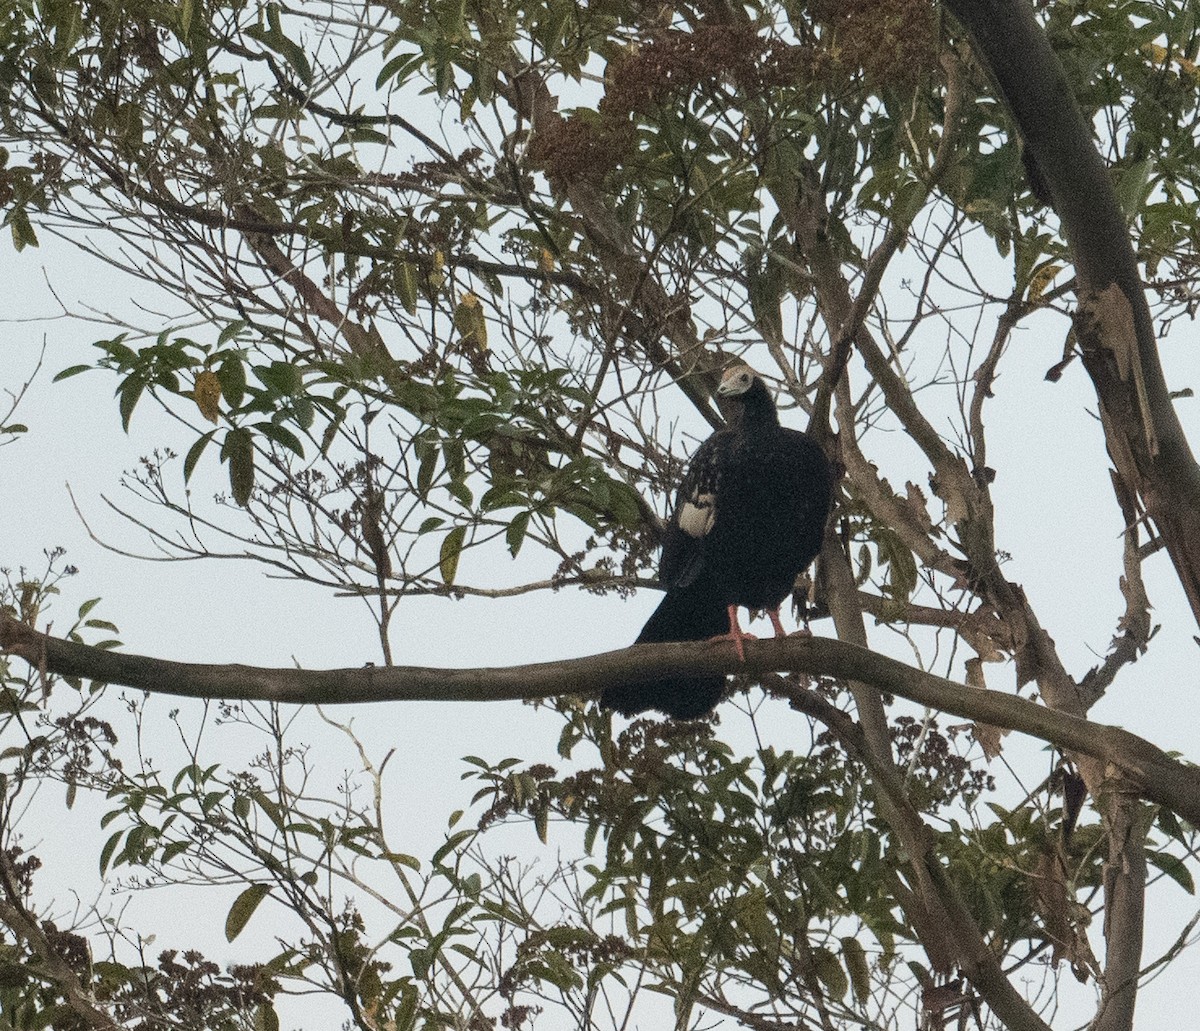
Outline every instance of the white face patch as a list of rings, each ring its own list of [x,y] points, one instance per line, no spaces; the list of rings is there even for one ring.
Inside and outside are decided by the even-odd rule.
[[[718,387],[717,392],[719,396],[736,396],[746,392],[753,383],[755,376],[754,372],[747,366],[741,365],[733,367],[726,371]]]
[[[712,528],[715,520],[715,494],[698,494],[692,499],[684,502],[680,508],[678,516],[678,522],[681,529],[694,538],[700,538],[708,534]]]

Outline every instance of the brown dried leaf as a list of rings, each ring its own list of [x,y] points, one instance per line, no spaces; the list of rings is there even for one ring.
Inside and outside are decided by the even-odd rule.
[[[1067,334],[1064,343],[1062,359],[1048,370],[1045,374],[1044,379],[1051,382],[1058,382],[1066,368],[1076,357],[1077,334],[1073,328]]]
[[[1042,920],[1045,932],[1052,945],[1052,962],[1056,965],[1064,958],[1070,963],[1074,977],[1082,983],[1098,973],[1099,967],[1088,941],[1085,928],[1080,925],[1076,915],[1082,913],[1086,922],[1086,909],[1072,901],[1067,882],[1066,866],[1060,845],[1046,844],[1034,873],[1034,905]]]
[[[978,656],[967,660],[965,664],[966,672],[966,682],[969,686],[983,690],[987,690],[987,686],[982,667],[982,661]]]
[[[386,579],[392,575],[392,568],[388,543],[383,531],[383,494],[373,490],[368,496],[362,508],[360,523],[363,540],[372,558],[379,576]]]
[[[974,722],[971,726],[972,735],[979,744],[984,753],[986,760],[990,761],[1000,755],[1002,751],[1001,743],[1008,730],[984,723]],[[982,690],[987,690],[983,669],[983,661],[977,657],[966,660],[966,682],[969,686]]]
[[[1005,623],[997,617],[994,611],[982,604],[977,610],[964,618],[957,628],[960,635],[977,654],[981,662],[1001,662],[1006,661],[1011,644],[1011,636]]]
[[[1046,934],[1052,945],[1052,961],[1055,966],[1065,957],[1071,957],[1075,932],[1070,917],[1070,906],[1066,882],[1065,868],[1059,849],[1053,845],[1047,845],[1040,856],[1033,878],[1035,908],[1041,918]]]
[[[910,481],[906,485],[906,494],[910,512],[924,531],[928,534],[933,534],[934,526],[928,510],[926,494],[914,483]]]
[[[1002,739],[1010,732],[1006,729],[999,728],[992,725],[981,723],[973,723],[972,728],[972,735],[980,745],[986,760],[991,761],[1002,753]]]

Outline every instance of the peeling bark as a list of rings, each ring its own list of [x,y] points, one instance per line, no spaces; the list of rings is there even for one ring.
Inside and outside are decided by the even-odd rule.
[[[946,0],[946,6],[967,30],[985,60],[1040,173],[1072,253],[1078,280],[1079,311],[1078,326],[1083,362],[1097,393],[1109,453],[1120,475],[1135,492],[1162,537],[1196,619],[1200,623],[1200,471],[1175,412],[1158,355],[1154,329],[1129,234],[1108,173],[1059,63],[1027,0]]]
[[[1070,247],[1077,274],[1078,311],[1075,323],[1085,367],[1096,391],[1107,448],[1116,469],[1114,484],[1129,526],[1131,491],[1162,537],[1194,615],[1200,622],[1200,472],[1173,408],[1159,359],[1155,334],[1134,251],[1110,177],[1057,58],[1026,0],[946,0],[946,5],[968,31],[985,60],[1021,134]],[[1113,800],[1092,762],[1080,766],[1104,813],[1109,850],[1105,883],[1106,957],[1102,1005],[1092,1025],[1097,1031],[1127,1031],[1133,1025],[1143,933],[1145,880],[1144,831],[1137,833],[1136,804],[1130,799]],[[1122,582],[1129,603],[1125,653],[1144,643],[1146,629],[1137,614],[1143,609],[1139,578]],[[1103,680],[1094,677],[1083,704],[1094,702]]]

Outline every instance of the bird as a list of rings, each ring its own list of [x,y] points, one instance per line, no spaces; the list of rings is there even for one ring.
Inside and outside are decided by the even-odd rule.
[[[738,625],[738,606],[767,611],[777,637],[786,636],[778,610],[800,574],[820,552],[833,494],[833,469],[821,446],[809,434],[780,426],[777,408],[765,381],[749,366],[739,362],[725,371],[716,392],[730,410],[727,427],[715,432],[697,449],[680,484],[662,542],[658,579],[666,593],[634,643],[730,639],[744,662],[743,640],[753,638]],[[653,709],[677,719],[696,719],[714,710],[723,693],[726,677],[687,675],[613,685],[602,692],[600,705],[629,717]]]

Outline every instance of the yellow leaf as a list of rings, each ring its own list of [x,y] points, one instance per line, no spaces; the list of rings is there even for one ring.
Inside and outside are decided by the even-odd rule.
[[[464,344],[470,344],[481,350],[487,350],[487,328],[486,317],[478,297],[469,291],[463,297],[455,311],[453,319],[455,327],[458,331]]]
[[[1054,264],[1047,264],[1038,270],[1031,279],[1027,299],[1029,303],[1037,303],[1051,284],[1056,276],[1061,270],[1061,266]]]
[[[554,270],[556,263],[554,255],[548,248],[542,248],[539,257],[539,269],[544,273],[548,273]]]
[[[204,370],[197,374],[193,392],[193,397],[202,415],[211,422],[216,423],[219,415],[219,406],[222,395],[222,390],[219,378],[215,373],[209,370]]]
[[[1155,43],[1144,43],[1141,48],[1142,52],[1148,56],[1156,63],[1165,64],[1169,58],[1169,53],[1165,47]]]
[[[428,273],[427,280],[431,290],[436,291],[440,288],[445,281],[446,277],[444,270],[445,264],[445,257],[443,252],[439,250],[433,254],[433,267]]]
[[[453,584],[457,569],[460,555],[463,549],[466,530],[466,526],[455,526],[444,539],[439,553],[439,570],[444,583],[448,586]]]

